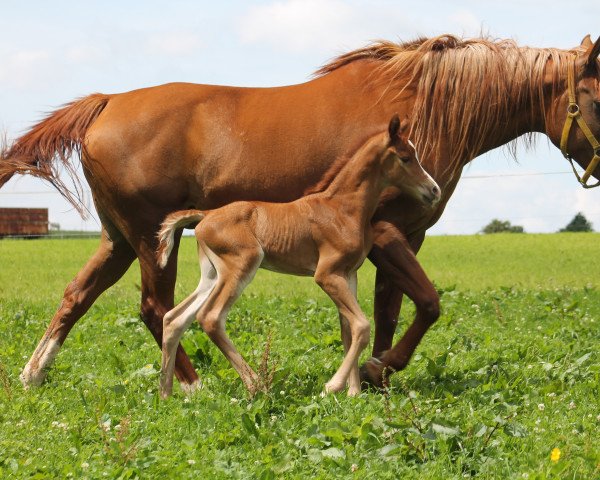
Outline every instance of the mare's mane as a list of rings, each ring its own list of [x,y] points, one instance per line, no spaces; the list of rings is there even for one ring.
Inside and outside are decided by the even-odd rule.
[[[547,101],[564,91],[568,68],[583,49],[564,50],[553,48],[536,48],[519,46],[512,40],[483,38],[461,39],[449,34],[402,43],[380,41],[336,57],[318,70],[315,76],[323,76],[351,63],[362,60],[377,62],[369,81],[386,81],[388,86],[388,99],[398,98],[405,89],[413,92],[414,107],[412,112],[406,112],[413,120],[411,136],[422,158],[440,159],[442,154],[449,163],[445,167],[436,164],[434,174],[448,170],[454,173],[480,153],[486,139],[498,138],[498,131],[516,133],[515,118],[519,112],[528,111],[530,116],[526,120],[532,128],[539,123],[539,115],[546,116]],[[533,134],[523,136],[527,146],[532,143]],[[514,155],[516,142],[510,142],[509,151]]]

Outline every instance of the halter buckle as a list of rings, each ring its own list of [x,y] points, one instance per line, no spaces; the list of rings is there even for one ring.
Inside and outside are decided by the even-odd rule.
[[[576,103],[570,103],[567,107],[567,112],[569,116],[574,117],[580,113],[580,108],[578,104]]]

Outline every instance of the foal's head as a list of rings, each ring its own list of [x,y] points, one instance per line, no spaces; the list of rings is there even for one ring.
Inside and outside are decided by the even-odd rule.
[[[397,114],[390,120],[388,131],[388,145],[383,155],[383,174],[390,186],[397,187],[401,192],[412,196],[419,200],[432,205],[436,204],[440,199],[441,191],[434,179],[424,170],[419,160],[413,144],[407,139],[408,121],[400,122]]]

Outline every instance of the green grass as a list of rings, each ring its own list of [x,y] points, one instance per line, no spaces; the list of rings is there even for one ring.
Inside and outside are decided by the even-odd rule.
[[[419,258],[442,293],[442,316],[423,341],[408,369],[394,376],[389,396],[366,392],[352,399],[339,395],[320,398],[321,388],[343,358],[335,309],[311,280],[261,272],[229,315],[228,332],[251,364],[258,367],[271,333],[270,365],[276,369],[270,393],[249,399],[234,371],[196,325],[185,334],[184,344],[203,380],[205,388],[187,400],[176,386],[174,397],[164,402],[157,398],[160,352],[139,319],[139,272],[136,265],[96,303],[73,330],[42,388],[24,392],[17,376],[34,349],[60,301],[63,289],[98,245],[95,239],[74,240],[0,241],[0,478],[228,478],[465,478],[600,478],[600,324],[600,261],[597,254],[598,234],[434,237],[427,239]],[[198,271],[192,238],[183,241],[176,295],[180,300],[196,286]],[[359,275],[359,298],[366,313],[372,319],[373,266],[365,265]],[[403,328],[415,312],[408,301],[401,316]],[[549,457],[553,448],[560,448],[561,458],[555,464]]]

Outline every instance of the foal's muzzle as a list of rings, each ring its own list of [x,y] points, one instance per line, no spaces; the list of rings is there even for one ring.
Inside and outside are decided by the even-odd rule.
[[[441,197],[441,191],[438,185],[434,184],[433,186],[427,186],[421,189],[422,193],[422,197],[424,202],[432,206],[438,203]]]

